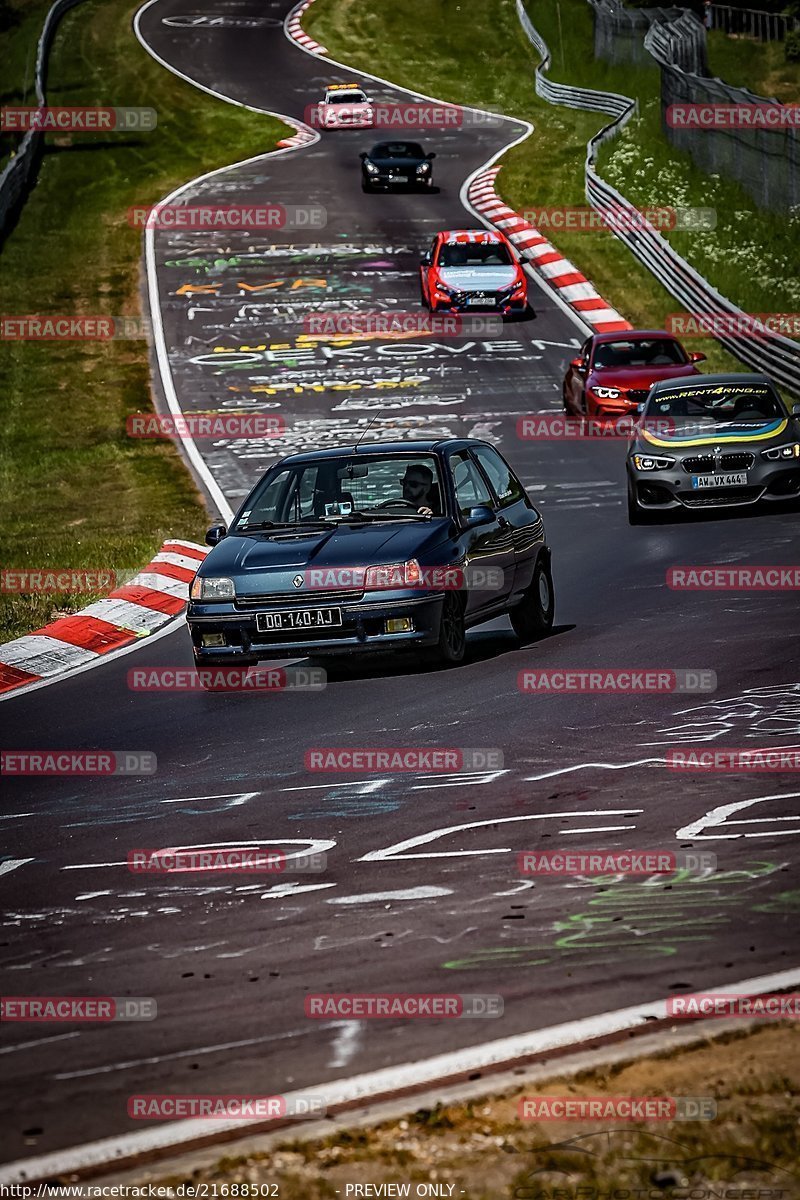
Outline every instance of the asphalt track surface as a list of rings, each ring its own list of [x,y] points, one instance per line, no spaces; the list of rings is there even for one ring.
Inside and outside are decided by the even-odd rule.
[[[360,342],[349,355],[297,348],[302,318],[310,308],[416,308],[418,254],[436,229],[479,224],[458,199],[464,179],[522,131],[510,122],[425,138],[437,154],[435,195],[363,196],[357,154],[376,140],[370,133],[326,133],[312,146],[218,174],[198,192],[204,201],[322,204],[327,227],[265,235],[157,234],[158,284],[176,390],[185,412],[235,402],[286,417],[287,436],[280,444],[220,444],[203,453],[232,507],[275,456],[295,447],[351,441],[377,413],[375,433],[479,435],[497,440],[542,508],[553,553],[558,625],[547,640],[521,649],[506,620],[473,631],[463,667],[430,672],[407,666],[342,669],[319,694],[134,693],[126,685],[131,667],[192,665],[185,629],[97,669],[3,705],[6,747],[151,750],[159,768],[153,777],[4,781],[1,963],[4,994],[154,996],[158,1020],[98,1027],[5,1024],[0,1058],[16,1108],[2,1125],[2,1159],[9,1161],[141,1127],[125,1115],[131,1093],[278,1093],[657,998],[766,974],[797,962],[797,784],[791,775],[735,777],[667,772],[658,760],[674,745],[789,746],[798,740],[797,603],[793,593],[675,592],[664,585],[673,564],[792,563],[798,517],[776,513],[631,529],[624,510],[624,442],[528,442],[515,435],[519,415],[559,407],[559,381],[582,333],[547,294],[531,288],[538,319],[512,324],[496,342]],[[195,80],[243,102],[300,118],[328,79],[358,79],[292,47],[261,4],[160,0],[141,19],[142,36],[163,59]],[[328,866],[322,875],[179,877],[131,875],[123,864],[130,848],[246,841],[297,849],[328,846]],[[563,848],[710,849],[719,857],[719,874],[674,880],[668,890],[641,879],[521,878],[515,852]],[[303,996],[323,991],[500,993],[506,1006],[502,1020],[336,1022],[305,1019]],[[505,755],[500,773],[320,776],[304,770],[304,752],[314,746],[494,747]],[[523,695],[516,686],[521,668],[710,668],[719,678],[715,694],[642,696]],[[254,26],[195,29],[163,22],[189,12],[262,18]],[[704,824],[706,813],[745,802],[722,826]],[[379,98],[408,96],[369,82]]]

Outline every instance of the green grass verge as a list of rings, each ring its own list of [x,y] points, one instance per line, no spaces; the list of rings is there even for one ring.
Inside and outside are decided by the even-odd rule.
[[[135,6],[128,0],[87,0],[64,17],[53,46],[48,94],[50,104],[150,106],[158,110],[158,129],[148,134],[49,136],[37,183],[0,255],[0,313],[139,315],[142,235],[125,222],[128,206],[153,204],[172,188],[204,171],[271,149],[287,131],[283,123],[212,99],[160,67],[141,47],[130,29]],[[127,415],[151,408],[147,342],[132,340],[108,342],[3,342],[4,387],[0,401],[4,434],[0,451],[0,483],[5,531],[4,567],[67,567],[130,571],[145,563],[168,535],[201,539],[206,523],[204,505],[172,442],[132,440],[125,433]],[[7,639],[85,605],[92,596],[41,596],[0,597],[0,637]]]
[[[2,82],[0,86],[0,103],[4,105],[35,104],[35,87],[34,83],[37,46],[43,23],[52,0],[0,0],[0,58],[3,64]],[[0,132],[0,171],[7,163],[10,155],[21,139],[20,134]]]
[[[532,74],[538,57],[520,29],[513,0],[484,0],[467,8],[447,0],[406,0],[401,9],[381,4],[379,0],[318,0],[305,16],[306,30],[325,44],[333,57],[454,102],[471,103],[531,120],[536,127],[533,136],[505,156],[498,186],[503,198],[516,209],[584,204],[583,169],[586,142],[608,119],[549,105],[535,97]],[[721,218],[717,232],[706,234],[671,233],[674,247],[743,308],[755,311],[792,311],[796,304],[796,230],[783,219],[752,212],[753,202],[738,186],[706,177],[664,140],[657,120],[658,72],[655,67],[617,67],[594,61],[591,7],[583,0],[529,0],[528,12],[554,53],[551,79],[642,96],[643,113],[602,158],[610,179],[635,203],[717,208]],[[592,279],[602,295],[637,326],[658,327],[680,306],[608,231],[566,231],[551,234],[553,242]],[[712,339],[692,339],[691,348],[707,353],[709,370],[736,370],[742,366]]]
[[[748,88],[757,95],[778,99],[783,103],[796,103],[800,97],[800,63],[786,62],[783,42],[760,42],[740,36],[731,36],[715,30],[708,33],[709,70],[711,74],[735,86]]]

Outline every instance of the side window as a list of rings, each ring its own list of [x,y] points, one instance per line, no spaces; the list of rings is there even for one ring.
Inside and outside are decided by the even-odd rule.
[[[466,451],[459,451],[449,457],[449,465],[452,475],[457,505],[462,515],[468,515],[471,508],[480,505],[487,505],[493,508],[494,502],[488,489],[475,464]]]
[[[525,494],[521,485],[497,451],[489,447],[474,447],[473,452],[487,476],[498,498],[500,508],[506,507],[524,498]]]

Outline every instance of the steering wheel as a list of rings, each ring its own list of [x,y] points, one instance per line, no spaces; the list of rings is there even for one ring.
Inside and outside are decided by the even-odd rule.
[[[385,500],[374,507],[381,509],[393,506],[401,505],[412,508],[416,511],[418,505],[414,502],[402,498]]]

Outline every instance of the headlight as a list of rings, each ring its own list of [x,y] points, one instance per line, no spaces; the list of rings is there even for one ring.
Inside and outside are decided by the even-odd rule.
[[[525,280],[518,280],[507,288],[503,289],[503,294],[511,296],[523,290],[525,286]]]
[[[454,290],[450,288],[439,280],[438,279],[435,285],[436,289],[448,297],[452,297],[456,294]]]
[[[665,456],[652,456],[636,454],[631,457],[636,469],[644,471],[667,469],[675,465],[676,461],[674,458]]]
[[[426,162],[419,165],[416,169],[416,174],[424,174],[430,170],[430,164]]]
[[[800,444],[795,443],[769,449],[761,452],[763,457],[770,460],[786,460],[800,457]]]
[[[412,559],[405,562],[367,568],[364,585],[365,589],[376,588],[395,588],[416,586],[422,581],[422,574],[420,566],[416,559]]]
[[[201,602],[235,600],[235,589],[233,581],[229,578],[219,578],[203,577],[196,575],[191,585],[190,594],[191,599]]]
[[[378,174],[380,169],[372,163],[366,160],[365,164],[365,168],[369,174]]]
[[[622,393],[621,389],[609,387],[595,386],[590,389],[595,395],[602,399],[614,399],[619,398]]]

